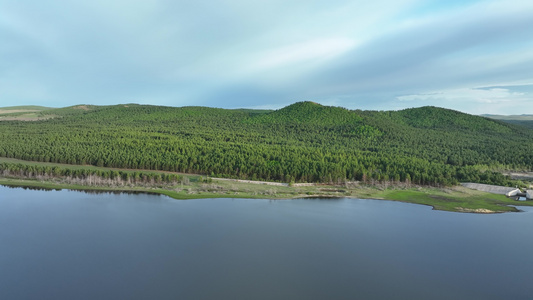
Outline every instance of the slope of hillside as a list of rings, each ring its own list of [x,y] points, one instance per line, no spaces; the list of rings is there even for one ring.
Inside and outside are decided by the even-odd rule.
[[[417,128],[452,130],[464,130],[480,132],[488,132],[509,133],[513,130],[501,122],[485,118],[471,115],[456,111],[437,107],[423,107],[419,108],[415,108],[402,110],[395,113],[401,116],[407,124]]]
[[[504,122],[520,126],[525,127],[531,129],[533,129],[533,120],[501,120]]]

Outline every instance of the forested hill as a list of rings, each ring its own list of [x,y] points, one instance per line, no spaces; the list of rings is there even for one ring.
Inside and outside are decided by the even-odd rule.
[[[339,107],[325,106],[312,102],[298,102],[282,109],[248,119],[247,122],[257,124],[290,124],[303,124],[312,126],[317,125],[324,126],[346,124],[358,124],[362,118],[352,111]]]
[[[399,111],[364,111],[324,106],[311,102],[299,102],[276,111],[239,109],[233,110],[202,107],[172,107],[137,105],[93,106],[81,105],[65,108],[39,111],[40,121],[0,121],[0,156],[39,161],[139,169],[152,169],[204,174],[215,176],[282,181],[337,182],[345,180],[380,181],[404,181],[422,184],[455,184],[461,181],[506,184],[511,183],[496,171],[505,169],[520,170],[531,170],[533,166],[533,130],[499,121],[435,107],[416,108]]]

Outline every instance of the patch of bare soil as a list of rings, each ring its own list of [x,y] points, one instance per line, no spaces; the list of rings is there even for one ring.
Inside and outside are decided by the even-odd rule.
[[[495,211],[487,209],[480,208],[476,209],[472,209],[460,207],[456,207],[457,211],[459,212],[474,213],[491,214],[496,213],[500,213],[497,211]]]
[[[91,109],[86,105],[77,105],[79,106],[74,106],[73,109],[78,109],[87,111]]]

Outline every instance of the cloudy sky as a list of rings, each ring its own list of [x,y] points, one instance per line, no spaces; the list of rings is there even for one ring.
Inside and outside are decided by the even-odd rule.
[[[450,108],[470,113],[533,114],[533,1],[519,0],[492,1],[442,0],[435,1],[397,0],[348,1],[340,0],[270,0],[266,1],[240,0],[187,1],[179,0],[0,0],[0,106],[35,105],[58,107],[80,104],[104,104],[135,103],[177,106],[197,105],[228,108],[279,108],[294,102],[306,100],[353,109],[389,110],[430,105]]]

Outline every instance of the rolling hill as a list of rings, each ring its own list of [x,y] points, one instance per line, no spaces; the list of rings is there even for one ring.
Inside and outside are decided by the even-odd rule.
[[[311,102],[299,102],[278,110],[233,110],[203,107],[168,107],[131,104],[107,106],[80,105],[66,108],[41,111],[41,115],[51,118],[32,122],[12,121],[0,121],[0,157],[50,162],[138,169],[150,169],[205,174],[215,176],[292,182],[341,182],[345,180],[357,180],[369,182],[409,182],[428,185],[447,185],[465,181],[486,183],[513,184],[497,170],[531,170],[533,166],[533,131],[526,128],[483,117],[475,116],[436,107],[425,107],[394,111],[365,111],[326,106]]]

